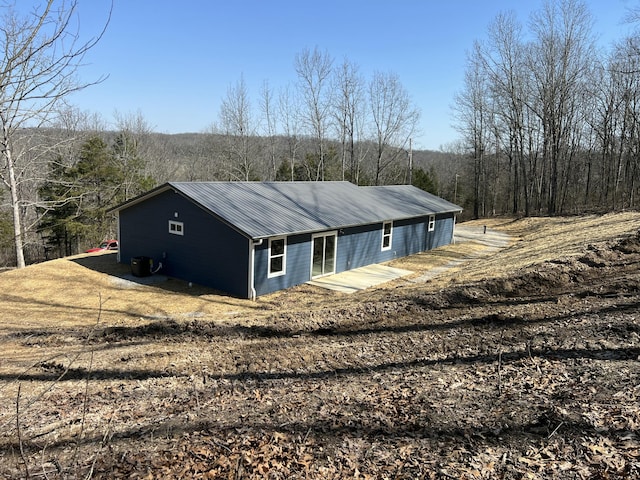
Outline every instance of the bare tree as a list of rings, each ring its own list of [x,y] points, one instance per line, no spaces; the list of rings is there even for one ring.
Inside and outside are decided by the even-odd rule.
[[[419,111],[412,105],[408,93],[401,84],[397,74],[376,72],[369,85],[369,103],[371,111],[376,149],[375,184],[379,186],[381,179],[381,174],[401,156],[406,152],[409,140],[415,132],[420,115]]]
[[[603,198],[613,209],[633,205],[635,190],[637,186],[638,160],[638,152],[640,141],[640,76],[640,60],[637,37],[633,36],[624,40],[615,46],[609,61],[607,70],[609,82],[605,83],[609,88],[605,97],[609,102],[609,108],[603,111],[600,132],[603,141],[603,175],[606,180]]]
[[[229,178],[233,180],[241,180],[248,181],[253,179],[255,164],[255,158],[252,148],[252,137],[256,135],[250,102],[244,77],[242,75],[237,83],[229,88],[220,108],[220,123],[222,131],[226,136],[227,144],[226,155],[229,161]]]
[[[268,154],[269,158],[267,179],[275,179],[278,170],[276,141],[277,139],[277,109],[275,108],[272,89],[267,80],[262,84],[261,95],[261,101],[260,105],[264,124],[264,131],[266,135],[268,144]]]
[[[528,121],[531,112],[528,106],[531,102],[531,91],[529,77],[525,68],[525,45],[521,42],[522,30],[513,13],[499,15],[489,28],[489,45],[478,53],[491,86],[491,95],[494,106],[495,117],[494,133],[496,148],[496,158],[500,153],[500,146],[508,159],[511,189],[512,214],[520,210],[523,198],[525,215],[529,215],[531,206],[531,194],[535,180],[537,156],[532,152],[538,146],[533,144],[532,133],[539,127]]]
[[[364,106],[365,102],[364,87],[364,79],[359,75],[357,65],[345,59],[341,66],[336,70],[334,79],[335,85],[333,89],[335,93],[334,100],[334,114],[341,147],[341,159],[342,181],[347,178],[344,172],[348,172],[348,180],[357,184],[359,176],[359,158],[356,148],[357,142],[361,140],[360,135],[364,120]]]
[[[152,129],[140,111],[133,113],[123,114],[119,112],[114,113],[118,131],[113,148],[115,156],[123,173],[123,180],[124,200],[128,200],[133,196],[140,194],[142,190],[153,187],[154,170],[150,161],[155,152],[154,146],[155,142],[151,141]],[[160,163],[156,161],[154,166]]]
[[[580,121],[580,108],[581,94],[586,88],[591,59],[591,52],[595,51],[593,37],[591,31],[592,19],[584,3],[577,0],[548,0],[539,12],[534,13],[531,20],[532,32],[536,40],[530,50],[529,68],[533,76],[534,91],[536,96],[535,102],[532,106],[542,125],[543,137],[542,155],[549,172],[547,203],[547,213],[552,215],[559,212],[563,186],[567,181],[575,146],[576,122]]]
[[[177,145],[173,143],[173,136],[167,136],[167,142],[170,148],[170,165],[175,169],[166,180],[182,179],[186,181],[208,181],[229,180],[230,177],[225,159],[226,143],[226,137],[214,122],[200,135],[190,135]]]
[[[562,212],[569,203],[575,207],[585,197],[584,184],[591,185],[592,161],[584,150],[586,145],[595,144],[587,123],[596,124],[593,106],[595,94],[593,86],[594,44],[591,29],[591,18],[584,4],[577,0],[549,0],[531,18],[531,41],[524,43],[522,29],[512,14],[500,14],[490,26],[488,42],[476,44],[467,76],[466,88],[459,100],[467,113],[460,126],[468,132],[476,132],[481,123],[481,136],[472,135],[476,162],[479,156],[475,146],[482,144],[484,160],[479,169],[487,179],[497,176],[486,174],[489,143],[494,147],[495,163],[503,168],[496,174],[509,179],[501,197],[510,199],[510,213],[524,212],[525,216],[544,208],[550,214]],[[482,181],[475,190],[482,190]]]
[[[77,1],[63,2],[48,0],[43,6],[34,8],[29,15],[21,15],[11,6],[2,5],[0,41],[1,58],[0,65],[0,146],[3,163],[0,173],[0,177],[10,192],[10,202],[13,215],[14,237],[17,268],[25,267],[24,240],[25,230],[22,223],[23,206],[21,183],[27,180],[25,176],[28,171],[24,163],[28,158],[15,149],[16,134],[21,129],[46,125],[56,113],[56,107],[70,94],[102,80],[83,83],[78,81],[76,75],[86,54],[100,40],[105,30],[86,41],[81,41],[76,21]]]
[[[296,102],[296,98],[291,93],[291,88],[285,87],[280,91],[278,99],[278,108],[284,135],[287,142],[287,154],[289,162],[290,181],[295,181],[295,167],[297,159],[298,150],[300,145],[299,106]]]
[[[468,59],[468,64],[465,76],[464,89],[455,96],[454,105],[454,110],[457,122],[456,127],[463,136],[463,140],[466,150],[470,152],[473,163],[473,215],[475,219],[486,213],[484,206],[485,202],[484,187],[487,181],[485,156],[489,142],[488,137],[491,131],[490,124],[492,106],[490,105],[491,97],[488,92],[490,87],[484,68],[484,62],[481,57],[480,48],[476,43],[476,47]]]
[[[328,87],[332,70],[333,59],[326,52],[322,53],[316,47],[312,52],[306,49],[295,56],[295,67],[299,80],[300,89],[306,111],[306,123],[316,142],[317,154],[317,162],[315,180],[324,180],[326,164],[326,140],[331,102],[331,93]]]

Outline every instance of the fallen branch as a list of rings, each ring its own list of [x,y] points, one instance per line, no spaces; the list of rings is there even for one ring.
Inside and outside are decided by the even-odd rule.
[[[535,366],[539,374],[542,374],[541,370],[538,364],[533,357],[531,351],[531,341],[530,339],[527,343],[527,350],[529,358],[531,361]]]
[[[502,348],[503,344],[504,330],[502,330],[500,338],[500,346],[498,354],[498,364],[497,368],[498,380],[498,395],[501,396],[502,394]]]
[[[21,458],[23,462],[25,470],[25,478],[30,478],[30,474],[27,460],[24,451],[23,442],[21,434],[20,423],[20,404],[21,386],[19,383],[16,401],[16,425],[17,435],[19,446]]]

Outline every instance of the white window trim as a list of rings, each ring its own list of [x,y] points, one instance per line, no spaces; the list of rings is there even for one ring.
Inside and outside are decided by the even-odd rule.
[[[286,268],[287,246],[287,236],[281,236],[279,237],[274,237],[269,239],[269,242],[267,256],[268,261],[267,268],[267,278],[272,278],[280,276],[286,275]],[[278,240],[284,240],[284,246],[283,253],[279,255],[272,256],[271,252],[271,248],[272,242]],[[271,260],[277,257],[282,257],[282,271],[275,272],[271,272]]]
[[[430,232],[435,230],[436,218],[436,216],[434,215],[429,215],[428,220],[428,231]]]
[[[392,246],[393,234],[393,224],[392,220],[387,222],[383,222],[382,227],[381,252],[382,251],[386,251],[391,250]],[[385,234],[385,227],[386,225],[390,225],[389,234]],[[385,247],[384,242],[385,244],[385,238],[387,237],[389,238],[389,242],[388,246]]]
[[[169,220],[169,233],[182,236],[184,235],[184,226],[183,222],[178,222],[173,220]]]

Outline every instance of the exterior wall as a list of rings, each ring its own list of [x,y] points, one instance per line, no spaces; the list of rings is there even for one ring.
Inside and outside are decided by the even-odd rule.
[[[436,215],[436,223],[433,232],[428,232],[428,216],[408,220],[393,222],[391,248],[382,252],[382,223],[348,228],[338,231],[337,244],[336,273],[372,264],[384,262],[439,247],[451,243],[454,226],[454,215],[450,214]],[[311,279],[311,234],[287,236],[286,257],[286,274],[268,279],[268,240],[264,240],[261,245],[255,245],[254,269],[255,273],[254,283],[257,295],[262,295],[307,282]]]
[[[394,233],[396,230],[396,226],[400,237],[397,242],[393,238],[393,247],[398,253],[397,257],[405,256],[434,249],[452,243],[455,222],[455,218],[454,214],[442,214],[436,216],[435,229],[429,233],[428,228],[428,216],[412,220],[399,222],[394,223]]]
[[[436,223],[435,230],[428,235],[425,251],[433,249],[450,244],[453,240],[455,225],[455,214],[451,213],[450,214],[436,215]]]
[[[382,251],[382,223],[360,227],[345,229],[344,235],[340,236],[338,242],[338,251],[337,272],[345,271],[367,265],[389,261],[398,258],[433,249],[450,243],[453,235],[454,221],[453,213],[445,215],[436,215],[436,223],[433,231],[428,232],[428,226],[429,216],[393,222],[391,246],[389,250]]]
[[[133,257],[145,256],[153,259],[154,268],[162,261],[163,267],[159,273],[206,286],[245,298],[250,297],[248,276],[249,266],[249,240],[245,237],[181,196],[170,190],[119,211],[120,233],[120,263],[130,263]],[[184,227],[183,235],[169,234],[169,221],[182,222]]]
[[[264,240],[261,245],[257,245],[255,249],[254,272],[255,270],[254,283],[257,295],[262,295],[307,282],[310,278],[311,246],[311,234],[304,235],[293,235],[286,238],[286,274],[268,279],[268,240]]]

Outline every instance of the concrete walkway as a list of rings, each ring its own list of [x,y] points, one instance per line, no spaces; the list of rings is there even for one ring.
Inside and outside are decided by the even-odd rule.
[[[475,242],[488,247],[482,250],[471,252],[463,258],[453,260],[441,266],[433,268],[418,277],[411,279],[411,283],[423,283],[432,279],[445,271],[468,261],[488,255],[508,246],[513,238],[507,234],[488,229],[485,230],[483,226],[469,226],[463,224],[456,225],[454,235],[454,243]]]
[[[489,229],[486,229],[486,234],[483,227],[479,226],[467,226],[463,224],[455,226],[454,243],[459,243],[473,241],[490,247],[485,252],[489,253],[508,246],[512,239],[508,234]]]
[[[366,289],[413,273],[412,271],[392,267],[380,264],[375,264],[354,269],[336,274],[318,278],[307,282],[309,284],[332,290],[350,294],[360,290]]]
[[[411,271],[380,264],[375,264],[312,280],[306,283],[324,288],[349,294],[409,275]],[[423,283],[450,269],[470,260],[488,255],[509,245],[512,239],[509,235],[489,229],[485,230],[482,226],[467,226],[462,224],[455,227],[454,243],[474,242],[479,243],[488,247],[480,251],[473,252],[463,258],[451,261],[442,266],[433,268],[416,278],[408,281],[412,283]]]

